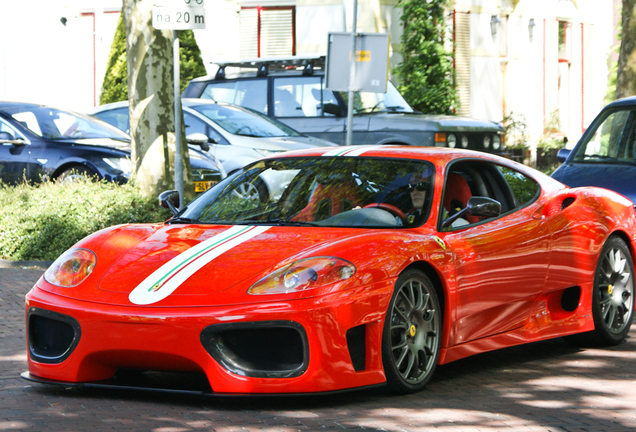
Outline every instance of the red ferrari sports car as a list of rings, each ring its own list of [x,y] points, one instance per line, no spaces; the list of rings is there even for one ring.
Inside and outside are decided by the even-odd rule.
[[[214,395],[328,392],[383,384],[393,393],[417,392],[427,384],[437,366],[481,352],[565,335],[575,343],[613,345],[622,342],[631,327],[634,305],[635,208],[629,200],[611,191],[589,187],[571,189],[537,171],[504,158],[470,151],[419,147],[361,146],[305,150],[262,159],[231,175],[179,211],[175,207],[175,192],[162,193],[161,202],[176,213],[166,223],[116,226],[92,234],[59,257],[26,296],[28,371],[21,376],[41,383],[85,386],[128,385],[150,379],[156,389],[201,383],[203,392]]]

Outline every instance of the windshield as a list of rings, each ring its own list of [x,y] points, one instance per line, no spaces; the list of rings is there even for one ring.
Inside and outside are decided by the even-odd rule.
[[[432,195],[432,178],[435,166],[427,162],[398,159],[351,157],[301,157],[272,159],[258,161],[224,180],[189,205],[180,217],[190,222],[236,224],[301,225],[331,227],[395,227],[419,225],[427,219]],[[426,196],[416,212],[411,197],[411,191],[415,186],[422,197]]]
[[[128,135],[100,120],[80,114],[41,106],[32,106],[26,107],[23,106],[5,110],[17,121],[37,135],[45,138],[59,140],[70,140],[96,138],[110,138],[128,142],[130,140]]]
[[[633,121],[632,119],[634,111],[628,110],[621,110],[606,113],[604,117],[597,122],[590,134],[587,135],[585,141],[576,148],[573,160],[577,162],[598,162],[605,163],[609,162],[624,163],[636,163],[636,136],[634,128],[630,126]]]
[[[414,111],[391,82],[387,82],[387,93],[381,93],[359,92],[354,93],[354,114],[368,113],[373,112],[412,112]],[[348,103],[348,92],[339,92],[345,103]]]
[[[192,105],[190,107],[211,120],[231,134],[256,137],[276,137],[299,136],[297,132],[290,128],[259,113],[241,107],[215,104],[204,104],[202,105]]]

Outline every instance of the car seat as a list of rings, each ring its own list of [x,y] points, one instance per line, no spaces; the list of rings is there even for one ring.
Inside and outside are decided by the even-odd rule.
[[[294,221],[318,221],[326,219],[339,213],[351,210],[355,207],[362,205],[363,201],[359,197],[357,184],[352,178],[346,179],[343,174],[330,174],[317,178],[317,184],[306,206],[290,220]]]
[[[445,209],[449,212],[449,216],[453,215],[466,207],[468,199],[473,195],[465,178],[459,174],[452,172],[448,174],[445,187],[443,204]],[[470,223],[478,222],[478,218],[474,216],[462,216]]]

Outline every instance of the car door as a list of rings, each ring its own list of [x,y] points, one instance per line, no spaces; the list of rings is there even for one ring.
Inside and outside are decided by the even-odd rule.
[[[0,143],[0,179],[4,182],[11,184],[16,184],[26,179],[33,180],[34,171],[30,165],[32,161],[31,155],[32,151],[32,146],[31,141],[26,138],[25,135],[18,131],[17,128],[10,124],[8,120],[0,118],[0,132],[5,132],[10,134],[13,138],[22,140],[25,144],[19,144],[7,142]]]
[[[444,203],[453,202],[452,197],[446,196],[457,188],[449,184],[449,179],[459,176],[463,178],[468,188],[468,196],[487,196],[502,203],[502,215],[488,220],[467,220],[464,225],[446,228],[444,240],[453,252],[456,271],[456,315],[453,319],[455,343],[462,343],[521,327],[528,319],[535,299],[543,290],[550,258],[550,232],[545,220],[532,217],[538,207],[539,185],[532,179],[511,169],[490,163],[473,161],[453,165],[446,176]],[[456,210],[442,207],[440,220]]]

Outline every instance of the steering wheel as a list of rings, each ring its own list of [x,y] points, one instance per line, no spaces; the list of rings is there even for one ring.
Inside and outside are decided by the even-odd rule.
[[[372,203],[367,205],[366,205],[362,208],[379,208],[386,211],[399,218],[403,221],[407,219],[405,213],[398,208],[390,204],[382,203]]]

